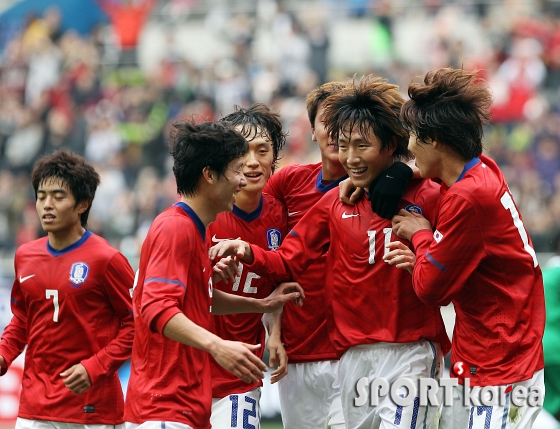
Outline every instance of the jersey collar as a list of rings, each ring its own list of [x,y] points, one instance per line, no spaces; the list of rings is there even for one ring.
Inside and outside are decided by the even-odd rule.
[[[60,256],[69,252],[79,247],[92,235],[91,231],[86,229],[85,233],[83,235],[79,240],[64,248],[60,250],[55,249],[52,247],[47,238],[47,249],[49,253],[56,257]]]
[[[481,160],[477,157],[475,157],[465,164],[464,168],[462,172],[457,180],[457,182],[463,179],[466,173],[472,168],[477,165],[480,161]]]
[[[348,175],[345,175],[338,179],[326,185],[322,183],[322,169],[317,176],[316,185],[316,189],[321,192],[325,193],[334,188],[338,186],[340,182],[348,178]]]
[[[191,219],[199,231],[200,234],[203,241],[205,242],[206,229],[203,223],[199,217],[186,203],[182,202],[177,202],[173,205],[182,209]]]
[[[258,207],[253,212],[249,213],[247,213],[239,208],[235,205],[233,207],[232,213],[236,216],[243,220],[247,222],[250,222],[259,217],[262,211],[263,202],[263,198],[262,195],[261,195]]]

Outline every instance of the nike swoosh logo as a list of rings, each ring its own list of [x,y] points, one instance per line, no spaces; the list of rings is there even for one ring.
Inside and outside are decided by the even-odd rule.
[[[216,238],[216,237],[215,233],[212,238],[212,242],[217,243],[224,241],[229,240],[229,238]]]
[[[342,219],[345,219],[357,216],[360,216],[360,214],[346,214],[345,211],[342,215]]]
[[[21,275],[19,279],[20,283],[22,283],[31,278],[35,276],[35,274],[30,275],[25,277],[21,277]]]
[[[298,211],[294,212],[288,212],[288,216],[292,216],[301,212],[302,211]]]
[[[387,175],[386,176],[386,177],[391,179],[394,178],[394,177]]]

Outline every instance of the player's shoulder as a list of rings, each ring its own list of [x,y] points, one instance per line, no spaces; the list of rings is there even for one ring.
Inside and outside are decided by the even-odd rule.
[[[277,177],[286,179],[291,178],[295,179],[311,175],[318,174],[322,167],[322,165],[319,161],[319,163],[309,164],[294,164],[284,167],[273,175],[272,177],[278,175]]]
[[[269,208],[281,210],[285,210],[285,206],[284,205],[281,201],[274,196],[263,191],[262,195],[263,203],[263,207],[267,207]]]
[[[20,245],[16,251],[16,256],[20,257],[24,255],[27,255],[31,253],[35,253],[38,251],[47,251],[47,247],[48,237],[45,236]]]

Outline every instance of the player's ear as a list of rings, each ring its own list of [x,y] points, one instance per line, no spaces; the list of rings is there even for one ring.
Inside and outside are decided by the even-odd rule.
[[[202,175],[204,180],[209,184],[214,184],[214,180],[217,179],[217,175],[215,171],[214,171],[208,166],[206,166],[202,171]]]
[[[315,128],[313,127],[311,127],[312,141],[317,141],[316,133],[315,132]]]
[[[91,205],[92,201],[88,200],[85,200],[78,203],[77,202],[76,208],[79,215],[83,214]]]

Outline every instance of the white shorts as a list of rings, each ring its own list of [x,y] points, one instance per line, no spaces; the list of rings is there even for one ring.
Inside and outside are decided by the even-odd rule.
[[[99,424],[84,424],[60,422],[53,421],[33,420],[26,419],[17,417],[16,422],[15,429],[124,429],[124,424],[115,425]]]
[[[344,420],[340,398],[340,390],[338,380],[338,368],[339,362],[336,360],[292,364],[288,364],[288,373],[278,384],[282,417],[284,429],[323,429],[327,428],[338,429],[345,429]]]
[[[125,422],[124,429],[193,429],[191,426],[186,424],[177,422],[161,421],[147,421],[140,424],[133,423],[129,422]]]
[[[506,393],[504,405],[480,406],[464,406],[464,390],[463,386],[458,386],[453,388],[453,401],[452,406],[443,406],[442,410],[440,424],[441,428],[450,429],[530,429],[541,410],[542,406],[529,406],[528,404],[518,407],[511,403],[511,393]],[[540,370],[534,373],[531,379],[518,383],[514,383],[513,387],[521,385],[528,389],[531,386],[541,388],[544,394],[544,370]],[[495,386],[495,390],[499,392],[500,387],[506,388],[510,385]],[[471,390],[480,389],[474,386]],[[479,392],[475,393],[478,399]]]
[[[260,405],[261,388],[257,387],[245,393],[233,394],[223,398],[213,398],[212,403],[211,422],[212,428],[220,429],[239,428],[241,429],[248,428],[260,429],[261,412]]]
[[[391,400],[390,395],[380,397],[377,407],[370,405],[370,397],[363,406],[355,406],[354,401],[358,398],[357,381],[366,376],[368,380],[367,387],[375,379],[382,378],[386,379],[389,385],[399,378],[404,377],[414,381],[420,378],[432,378],[438,380],[442,374],[443,366],[443,358],[439,344],[424,340],[412,343],[378,343],[353,347],[346,351],[340,360],[339,372],[342,406],[347,429],[397,428],[428,429],[437,428],[439,417],[438,406],[419,406],[419,397],[409,406],[398,406]]]

